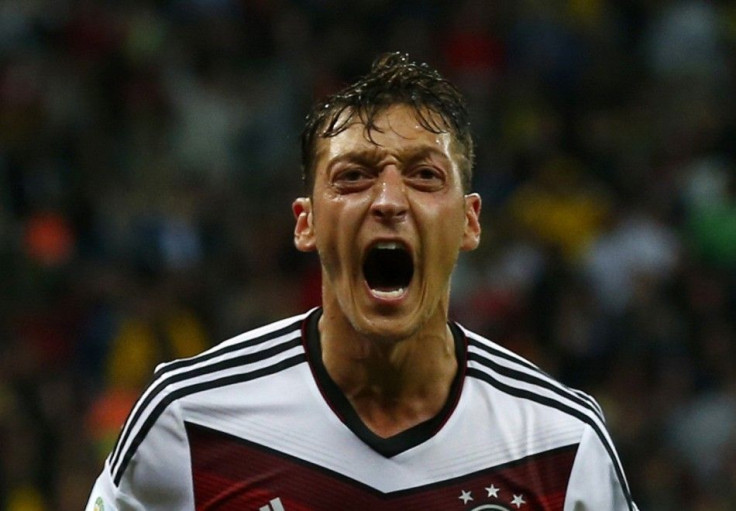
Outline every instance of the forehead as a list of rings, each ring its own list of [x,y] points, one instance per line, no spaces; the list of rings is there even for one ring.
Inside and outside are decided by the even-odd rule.
[[[348,121],[347,128],[334,136],[319,138],[316,146],[317,166],[352,153],[362,153],[371,152],[378,155],[383,154],[399,156],[421,152],[443,156],[453,163],[461,156],[453,136],[450,132],[435,133],[423,127],[413,108],[407,105],[394,105],[376,115],[373,129],[368,130],[357,114],[343,113],[337,124]]]

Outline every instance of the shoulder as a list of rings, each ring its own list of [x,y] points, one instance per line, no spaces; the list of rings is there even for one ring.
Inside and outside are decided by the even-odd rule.
[[[486,338],[460,326],[466,338],[468,358],[467,375],[484,383],[496,391],[525,402],[558,411],[587,424],[605,427],[605,421],[602,409],[594,398],[581,390],[569,387],[544,371],[535,364],[515,353]]]
[[[141,395],[128,416],[109,459],[109,466],[115,485],[119,483],[127,467],[147,437],[158,438],[156,431],[161,429],[168,433],[172,446],[182,442],[181,421],[176,404],[183,398],[218,389],[226,389],[231,385],[275,374],[306,361],[306,357],[302,344],[302,325],[309,312],[275,322],[244,333],[225,341],[202,353],[189,358],[176,360],[159,365],[155,371],[151,382]]]
[[[252,368],[253,364],[259,361],[271,358],[292,348],[302,346],[301,336],[302,324],[309,313],[305,313],[269,324],[246,332],[225,341],[199,354],[189,358],[176,360],[158,365],[154,373],[152,384],[165,382],[169,385],[180,380],[195,377],[202,372],[216,371],[235,366],[245,369]]]
[[[192,357],[160,364],[155,370],[152,381],[141,397],[138,407],[144,404],[150,405],[158,397],[163,400],[159,407],[186,396],[273,374],[305,360],[302,338],[302,324],[309,313],[305,313],[278,321],[241,334],[223,342],[206,351]]]
[[[534,432],[543,431],[546,436],[556,427],[575,432],[578,464],[581,468],[588,463],[595,465],[594,471],[601,472],[601,466],[608,466],[614,474],[613,478],[625,497],[629,510],[633,505],[624,472],[606,424],[602,409],[594,398],[583,391],[566,386],[528,360],[485,338],[460,326],[467,340],[467,376],[476,380],[488,392],[503,396],[504,404],[513,403],[523,423],[516,424],[523,429]],[[505,419],[515,411],[504,408]]]

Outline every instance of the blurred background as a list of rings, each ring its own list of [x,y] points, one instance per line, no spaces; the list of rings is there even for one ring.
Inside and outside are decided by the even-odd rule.
[[[362,74],[379,51],[400,50],[435,66],[462,88],[470,102],[477,143],[476,190],[484,196],[482,248],[461,258],[454,280],[453,316],[467,326],[528,357],[565,382],[594,394],[603,406],[637,501],[643,510],[736,510],[736,67],[736,4],[725,0],[1,0],[0,19],[0,509],[9,511],[80,510],[128,411],[159,361],[192,354],[247,329],[306,309],[319,301],[319,269],[315,258],[293,250],[291,200],[301,193],[298,147],[302,121],[312,101]]]

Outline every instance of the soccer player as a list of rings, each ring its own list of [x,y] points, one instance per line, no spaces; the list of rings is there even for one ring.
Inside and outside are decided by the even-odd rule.
[[[466,107],[456,88],[428,66],[411,62],[404,54],[388,54],[377,59],[369,73],[358,82],[317,104],[308,118],[301,144],[307,196],[294,200],[294,241],[298,250],[318,252],[322,269],[322,306],[235,337],[195,357],[163,364],[133,409],[91,493],[87,510],[234,510],[285,511],[312,510],[636,510],[625,477],[598,404],[588,395],[560,384],[531,363],[448,319],[450,278],[459,253],[477,248],[480,238],[481,197],[469,191],[473,161],[473,146]]]

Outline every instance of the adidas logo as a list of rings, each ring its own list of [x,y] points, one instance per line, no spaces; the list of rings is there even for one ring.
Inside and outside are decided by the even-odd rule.
[[[259,508],[259,511],[285,511],[285,510],[281,501],[279,497],[274,499],[270,500],[268,505],[263,506]]]

